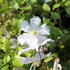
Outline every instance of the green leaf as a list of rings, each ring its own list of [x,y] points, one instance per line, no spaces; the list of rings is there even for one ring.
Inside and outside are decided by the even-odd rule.
[[[23,64],[20,59],[20,56],[17,55],[16,54],[12,60],[12,65],[16,67],[20,67],[24,65]]]
[[[36,3],[38,1],[36,0],[30,0],[31,3]]]
[[[63,3],[67,0],[62,0],[62,4]]]
[[[44,62],[48,62],[54,59],[53,57],[49,57],[45,59],[44,58]]]
[[[6,65],[0,69],[1,70],[9,70],[8,67],[8,65]]]
[[[18,3],[14,1],[15,2],[11,2],[10,4],[10,8],[18,9],[19,8],[19,4]]]
[[[51,29],[51,36],[53,39],[57,39],[58,37],[62,35],[62,32],[59,28],[53,27]]]
[[[64,5],[68,7],[69,5],[70,7],[70,1],[67,1],[67,3],[66,1]]]
[[[51,17],[56,20],[56,19],[60,19],[60,14],[55,12],[51,14]]]
[[[53,10],[54,10],[59,7],[60,7],[60,3],[55,4],[53,6]]]
[[[43,8],[44,11],[50,11],[50,6],[47,4],[43,4],[42,8]]]
[[[68,15],[70,15],[70,7],[66,7],[65,10]]]
[[[0,37],[4,35],[4,31],[2,30],[0,30]]]
[[[48,25],[49,27],[53,27],[54,25],[55,24],[51,22],[50,19],[48,19],[44,18],[43,21],[43,23]]]
[[[0,67],[4,64],[2,59],[0,59]]]
[[[51,29],[53,30],[55,34],[57,34],[61,35],[62,33],[62,31],[58,28],[54,27],[56,28]]]
[[[0,3],[3,3],[3,0],[0,0]]]
[[[57,53],[53,53],[52,56],[53,58],[57,58],[58,56],[58,54]]]
[[[25,6],[27,7],[21,9],[25,10],[32,10],[32,7],[30,6]]]
[[[5,56],[3,61],[5,62],[3,63],[8,63],[10,60],[10,56]]]

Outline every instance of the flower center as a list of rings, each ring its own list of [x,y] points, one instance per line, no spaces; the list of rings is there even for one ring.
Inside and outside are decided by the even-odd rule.
[[[37,35],[38,33],[38,31],[36,30],[34,30],[30,33],[33,35]]]

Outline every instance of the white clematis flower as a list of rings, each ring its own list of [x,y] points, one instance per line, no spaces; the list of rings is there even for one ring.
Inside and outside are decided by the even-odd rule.
[[[34,17],[30,19],[30,24],[26,21],[24,21],[21,25],[21,29],[19,30],[26,32],[16,38],[19,40],[17,41],[22,45],[26,44],[24,43],[28,44],[29,47],[20,51],[19,54],[21,54],[21,52],[24,52],[28,50],[28,51],[32,49],[36,49],[37,53],[38,52],[38,48],[48,42],[44,42],[49,40],[48,39],[46,36],[50,34],[50,30],[46,25],[46,24],[41,25],[41,19],[38,17]]]
[[[28,64],[32,63],[32,64],[29,70],[32,70],[33,67],[35,70],[35,66],[39,66],[41,64],[41,60],[47,57],[51,57],[51,52],[47,53],[49,54],[44,54],[41,50],[40,52],[37,52],[35,56],[31,57],[20,57],[21,62],[24,64]]]
[[[36,61],[39,61],[47,57],[50,57],[51,56],[51,52],[47,53],[49,54],[44,54],[41,50],[40,52],[37,52],[35,56],[31,57],[20,57],[21,60],[23,64],[28,64],[32,63]]]

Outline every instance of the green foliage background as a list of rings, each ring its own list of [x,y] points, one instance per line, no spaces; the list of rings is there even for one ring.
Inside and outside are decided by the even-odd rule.
[[[28,20],[29,21],[31,17],[35,16],[39,16],[41,18],[42,22],[42,24],[47,24],[51,30],[51,35],[48,37],[51,37],[54,41],[55,39],[55,44],[53,44],[47,49],[53,53],[52,56],[53,54],[53,59],[48,60],[47,58],[43,61],[48,62],[49,67],[51,68],[53,64],[54,59],[55,57],[59,57],[60,58],[63,69],[64,70],[70,70],[70,0],[52,0],[49,2],[45,2],[48,0],[0,0],[0,70],[28,70],[30,68],[31,64],[25,65],[22,64],[19,58],[20,56],[17,55],[17,53],[21,48],[22,50],[22,46],[17,43],[17,36],[21,34],[23,32],[20,32],[20,25],[24,20]],[[35,51],[32,51],[28,53],[23,54],[26,56],[33,56],[32,52],[33,53],[35,54]],[[46,70],[45,68],[45,64],[41,64],[43,65],[37,70]],[[11,48],[15,46],[20,46],[16,48]]]

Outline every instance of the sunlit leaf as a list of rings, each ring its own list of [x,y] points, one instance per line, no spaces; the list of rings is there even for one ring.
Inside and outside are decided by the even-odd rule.
[[[44,62],[48,62],[54,59],[52,58],[54,57],[49,57],[45,59],[44,58]]]
[[[60,3],[55,3],[57,4],[54,4],[52,9],[54,10],[55,9],[60,7]]]
[[[43,4],[43,7],[42,7],[44,11],[50,11],[50,6],[47,4]]]

